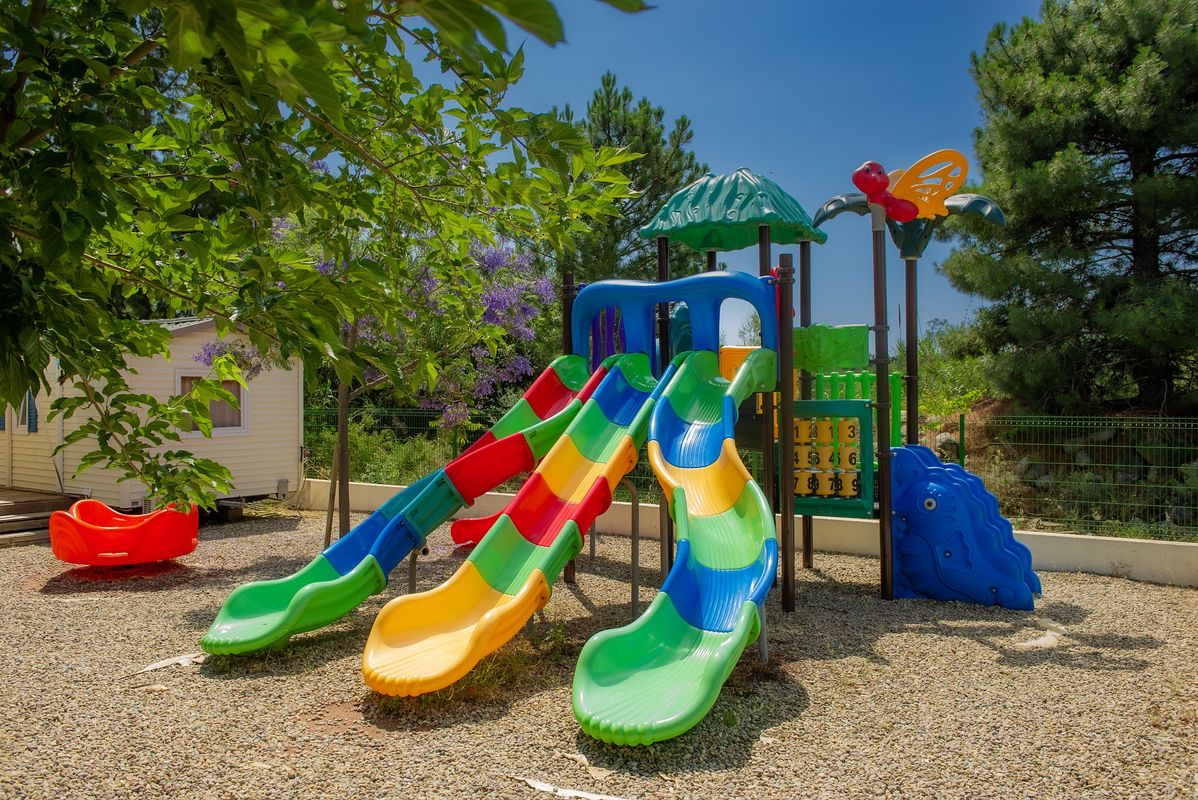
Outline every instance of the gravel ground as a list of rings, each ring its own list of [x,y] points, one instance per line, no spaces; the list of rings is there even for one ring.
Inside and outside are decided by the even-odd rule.
[[[285,651],[253,657],[222,658],[135,674],[154,661],[198,651],[198,641],[230,589],[243,582],[285,575],[305,564],[320,548],[322,517],[312,514],[258,518],[202,529],[198,552],[165,566],[102,570],[65,569],[43,545],[0,550],[0,705],[0,797],[362,797],[546,797],[512,776],[618,797],[929,797],[1198,797],[1198,591],[1081,574],[1045,573],[1045,596],[1036,615],[955,604],[876,600],[876,560],[817,554],[818,571],[800,575],[798,614],[784,615],[770,597],[770,665],[747,652],[705,722],[681,738],[647,748],[622,749],[592,741],[579,732],[570,709],[570,684],[577,653],[590,634],[629,620],[629,540],[602,536],[596,562],[580,559],[577,586],[559,581],[551,603],[516,639],[450,690],[417,699],[386,699],[367,691],[360,678],[361,649],[383,601],[408,587],[403,566],[388,589],[333,627],[297,637]],[[447,578],[463,558],[440,531],[418,573],[423,590]],[[660,582],[657,547],[648,541],[642,547],[644,602]]]

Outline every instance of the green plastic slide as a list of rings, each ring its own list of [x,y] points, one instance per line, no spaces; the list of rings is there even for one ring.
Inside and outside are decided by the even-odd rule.
[[[574,713],[585,733],[600,740],[624,745],[647,744],[680,735],[701,721],[716,701],[722,686],[746,647],[759,636],[761,607],[778,565],[774,520],[763,494],[741,462],[732,439],[737,407],[753,392],[773,390],[775,353],[764,349],[751,354],[730,384],[719,376],[717,355],[710,351],[699,351],[676,358],[682,365],[652,412],[649,434],[649,459],[669,501],[677,529],[677,557],[664,585],[644,615],[628,626],[599,633],[585,644],[572,683]]]

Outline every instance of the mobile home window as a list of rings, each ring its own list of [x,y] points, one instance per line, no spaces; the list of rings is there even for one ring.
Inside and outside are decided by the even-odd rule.
[[[37,409],[32,392],[27,391],[17,409],[16,420],[17,430],[28,433],[36,433],[38,429],[38,418]]]
[[[214,430],[235,430],[244,428],[243,415],[245,411],[245,398],[243,394],[243,388],[238,382],[231,380],[224,380],[221,385],[237,399],[239,407],[235,408],[227,402],[215,400],[210,403],[210,416],[212,420]],[[189,392],[202,376],[180,376],[180,393]],[[192,430],[196,429],[193,423]]]

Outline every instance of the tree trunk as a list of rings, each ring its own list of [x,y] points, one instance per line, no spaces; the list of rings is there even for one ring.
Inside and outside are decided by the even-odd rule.
[[[1128,150],[1131,170],[1132,196],[1131,266],[1134,282],[1143,284],[1153,283],[1161,279],[1160,240],[1157,210],[1143,200],[1138,193],[1136,184],[1155,175],[1156,145],[1148,145]],[[1132,348],[1129,354],[1130,359],[1129,368],[1137,387],[1136,405],[1161,413],[1166,413],[1169,397],[1176,373],[1174,353],[1147,348]]]
[[[334,466],[338,490],[338,538],[345,536],[350,530],[348,425],[349,407],[349,384],[339,380],[338,387],[337,424],[338,432]]]
[[[338,506],[339,538],[347,535],[350,530],[350,464],[348,434],[350,394],[351,385],[338,379],[338,395],[337,418],[338,435],[336,459],[336,467],[339,501]],[[355,320],[349,331],[348,347],[352,352],[356,347],[358,336],[358,322]]]
[[[340,449],[338,445],[339,441],[335,440],[331,456],[329,479],[329,487],[325,526],[324,548],[328,548],[332,542],[332,527],[338,487],[338,469]]]

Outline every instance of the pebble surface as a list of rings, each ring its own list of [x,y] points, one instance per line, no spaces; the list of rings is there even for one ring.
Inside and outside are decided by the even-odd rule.
[[[54,560],[47,545],[0,549],[0,798],[303,798],[548,797],[517,778],[625,798],[1107,798],[1198,797],[1198,591],[1083,574],[1043,573],[1045,594],[1034,614],[948,603],[878,600],[876,559],[816,554],[817,571],[798,573],[798,613],[782,614],[774,591],[768,603],[770,662],[763,666],[755,648],[745,653],[706,720],[683,737],[646,748],[617,748],[581,734],[570,710],[570,688],[576,656],[589,635],[630,621],[630,542],[617,536],[600,536],[596,560],[580,555],[576,586],[559,579],[550,603],[517,637],[453,688],[415,700],[384,698],[364,688],[360,672],[362,647],[380,605],[407,589],[407,565],[400,565],[386,590],[323,631],[296,636],[285,650],[246,657],[210,657],[200,665],[176,664],[140,674],[152,662],[199,651],[198,642],[230,590],[243,582],[285,576],[305,565],[321,548],[323,515],[291,512],[202,528],[199,550],[174,562],[137,568],[73,569]],[[429,537],[431,554],[419,561],[418,590],[430,589],[449,577],[464,557],[442,529]],[[642,611],[661,580],[656,542],[641,547]]]

